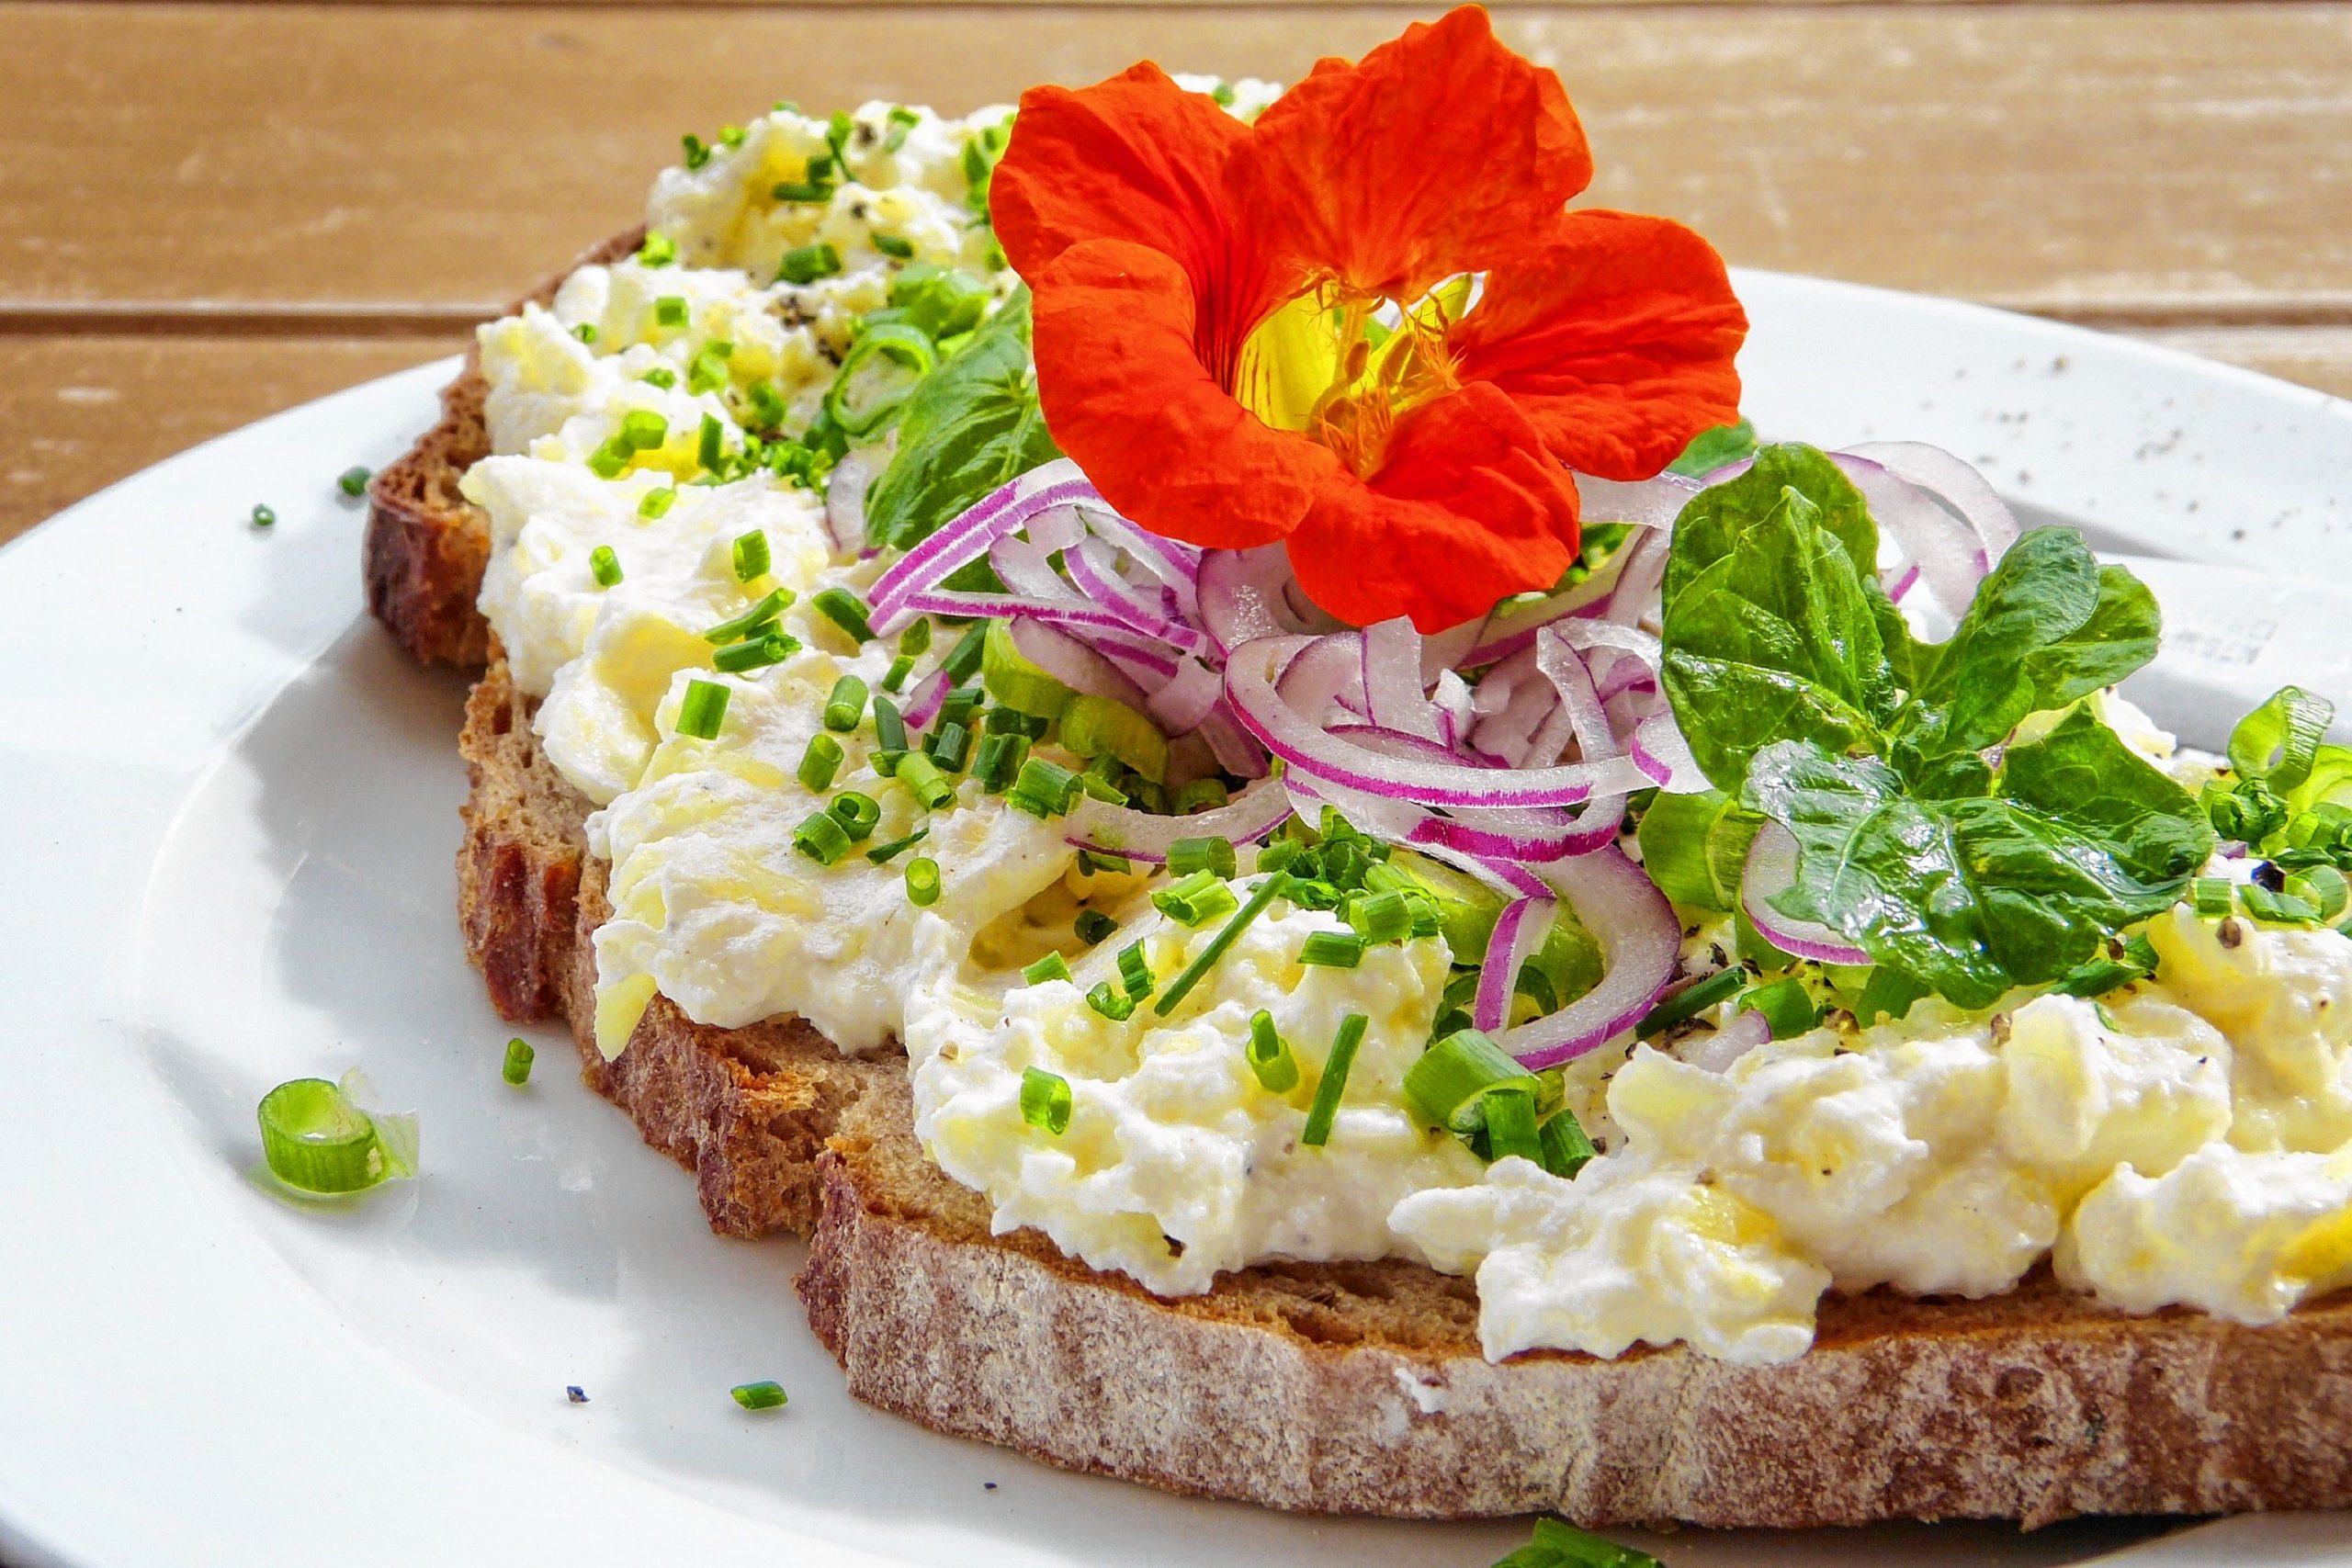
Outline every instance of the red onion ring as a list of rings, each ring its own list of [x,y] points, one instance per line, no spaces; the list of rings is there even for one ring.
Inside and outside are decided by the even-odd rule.
[[[1500,1032],[1508,1023],[1520,970],[1541,943],[1557,907],[1552,899],[1523,896],[1509,904],[1500,914],[1492,931],[1482,965],[1473,1010],[1473,1026],[1490,1034]]]
[[[1601,949],[1603,975],[1591,990],[1562,1009],[1497,1035],[1498,1043],[1525,1066],[1540,1070],[1577,1057],[1622,1035],[1649,1011],[1679,971],[1682,933],[1670,905],[1640,867],[1614,846],[1532,868],[1570,908]]]
[[[1799,847],[1793,836],[1779,824],[1768,821],[1758,834],[1750,849],[1740,885],[1740,905],[1760,935],[1786,953],[1826,964],[1857,965],[1871,964],[1871,955],[1826,926],[1783,915],[1772,907],[1770,898],[1793,885]]]

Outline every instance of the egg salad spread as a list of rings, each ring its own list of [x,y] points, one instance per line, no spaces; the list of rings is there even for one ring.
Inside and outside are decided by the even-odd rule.
[[[2352,753],[2324,743],[2325,705],[2290,689],[2243,725],[2227,759],[2186,751],[2111,689],[2155,648],[2154,601],[2061,529],[2018,534],[1962,479],[1915,452],[1826,454],[1714,428],[1655,481],[1587,481],[1580,546],[1558,581],[1457,625],[1418,613],[1358,623],[1278,546],[1228,549],[1114,500],[1055,400],[1077,372],[1046,354],[1046,284],[991,204],[1013,117],[876,104],[820,118],[787,107],[687,149],[652,187],[644,248],[480,333],[492,451],[462,481],[492,528],[481,603],[552,764],[587,800],[614,913],[595,935],[598,1044],[617,1056],[653,996],[722,1029],[797,1014],[851,1055],[904,1049],[923,1149],[1015,1227],[1169,1296],[1261,1261],[1409,1258],[1476,1280],[1487,1355],[1675,1344],[1742,1363],[1803,1355],[1825,1292],[1987,1296],[2039,1269],[2128,1313],[2178,1305],[2257,1325],[2352,1280],[2352,940],[2345,936]],[[1317,419],[1368,396],[1392,344],[1444,328],[1476,291],[1442,284],[1405,310],[1345,318],[1359,378]],[[1245,125],[1279,98],[1270,86],[1183,78],[1167,86]]]

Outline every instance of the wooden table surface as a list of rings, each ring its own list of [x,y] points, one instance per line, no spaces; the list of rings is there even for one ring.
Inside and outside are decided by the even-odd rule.
[[[882,96],[957,108],[1012,96],[1031,80],[1091,81],[1145,55],[1182,69],[1294,78],[1319,53],[1355,53],[1428,8],[928,3],[829,6],[0,3],[0,540],[144,464],[284,406],[458,349],[469,325],[631,217],[678,139],[789,96],[814,107]],[[1981,300],[2136,333],[2352,396],[2352,5],[2328,4],[1514,5],[1498,13],[1506,39],[1563,73],[1600,164],[1593,200],[1679,217],[1707,232],[1732,261]]]

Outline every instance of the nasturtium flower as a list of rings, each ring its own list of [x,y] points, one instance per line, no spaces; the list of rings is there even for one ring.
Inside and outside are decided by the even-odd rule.
[[[1353,64],[1328,59],[1248,126],[1147,62],[1091,88],[1028,91],[992,187],[993,223],[1009,260],[1033,289],[1038,389],[1053,436],[1116,507],[1161,534],[1217,548],[1284,543],[1300,585],[1319,606],[1355,625],[1406,615],[1430,631],[1486,613],[1499,597],[1555,583],[1578,549],[1578,498],[1568,468],[1623,481],[1657,474],[1696,433],[1736,418],[1736,355],[1747,324],[1716,254],[1692,231],[1660,219],[1566,207],[1592,177],[1587,141],[1557,78],[1503,48],[1475,6],[1408,29]]]

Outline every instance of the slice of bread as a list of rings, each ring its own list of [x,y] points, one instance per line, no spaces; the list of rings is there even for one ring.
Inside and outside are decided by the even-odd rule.
[[[1981,1302],[1917,1302],[1883,1292],[1824,1300],[1815,1349],[1782,1367],[1742,1368],[1675,1348],[1613,1359],[1541,1352],[1490,1365],[1478,1351],[1473,1287],[1409,1262],[1264,1265],[1225,1277],[1206,1296],[1166,1301],[1069,1259],[1035,1232],[991,1235],[988,1203],[931,1166],[916,1144],[903,1059],[848,1059],[798,1020],[728,1032],[697,1025],[657,999],[621,1058],[608,1065],[593,1046],[594,930],[605,917],[604,873],[580,831],[587,808],[537,750],[526,702],[494,662],[470,696],[461,744],[473,781],[458,870],[465,939],[504,1016],[568,1021],[590,1085],[630,1112],[648,1142],[695,1171],[712,1227],[727,1234],[810,1233],[811,1258],[797,1286],[814,1327],[861,1398],[943,1431],[999,1443],[1058,1465],[1290,1509],[1441,1517],[1552,1510],[1586,1523],[1677,1519],[1711,1525],[1798,1527],[1898,1517],[2015,1517],[2035,1525],[2082,1513],[2189,1513],[2352,1505],[2352,1296],[2320,1303],[2271,1327],[2249,1328],[2185,1311],[2138,1319],[2109,1312],[2038,1275],[2015,1293]]]
[[[442,393],[442,418],[400,459],[373,477],[368,489],[370,507],[362,551],[368,609],[418,661],[479,671],[489,659],[489,629],[475,604],[490,549],[487,520],[457,489],[466,470],[491,451],[483,409],[488,389],[480,370],[478,349],[469,349],[459,375]],[[513,307],[510,315],[530,303],[549,305],[563,279],[581,265],[613,263],[634,253],[644,240],[641,227],[604,242]]]

